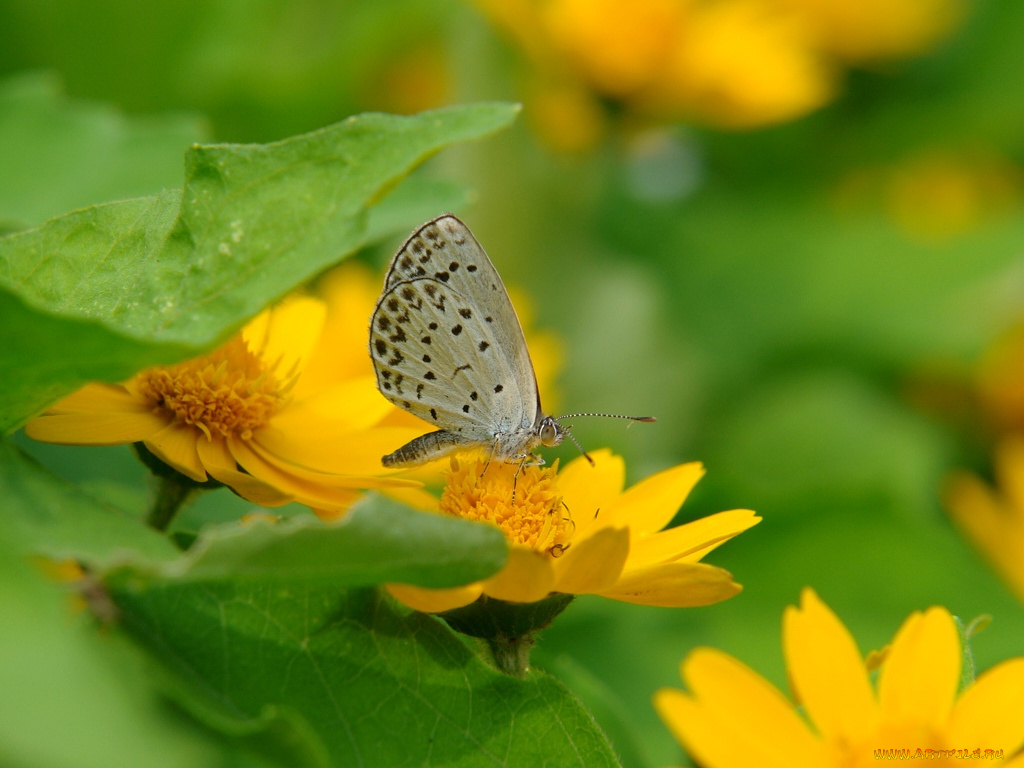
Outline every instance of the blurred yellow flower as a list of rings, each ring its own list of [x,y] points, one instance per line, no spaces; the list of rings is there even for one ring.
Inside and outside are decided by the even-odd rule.
[[[618,99],[629,100],[646,91],[658,80],[671,56],[679,29],[685,20],[684,4],[675,0],[642,0],[630,4],[611,0],[553,0],[537,9],[543,29],[551,43],[592,88],[603,95]]]
[[[1016,435],[1005,439],[996,447],[995,462],[996,489],[991,488],[979,478],[968,472],[956,472],[947,483],[945,500],[951,516],[956,524],[991,563],[1003,580],[1020,600],[1024,603],[1024,437]]]
[[[642,97],[643,106],[671,117],[681,117],[725,128],[752,128],[792,120],[821,107],[833,98],[836,90],[835,72],[826,60],[813,48],[800,18],[783,12],[770,0],[719,0],[712,3],[690,3],[688,17],[680,27],[664,69]]]
[[[940,606],[912,614],[898,631],[883,660],[875,688],[852,635],[812,590],[804,589],[800,608],[788,607],[783,620],[783,642],[791,688],[800,710],[765,679],[729,655],[708,647],[696,649],[681,663],[681,674],[689,692],[666,688],[655,693],[654,704],[665,723],[693,759],[705,768],[746,768],[753,766],[788,768],[854,768],[892,759],[921,759],[938,766],[960,765],[976,751],[976,758],[999,759],[1002,766],[1024,766],[1024,755],[1013,756],[1024,743],[1024,657],[1006,661],[989,670],[957,695],[962,657],[958,630],[950,613]]]
[[[553,593],[596,594],[631,603],[675,607],[708,605],[732,597],[742,589],[725,570],[699,562],[704,555],[761,520],[750,510],[731,510],[663,531],[704,471],[699,463],[683,464],[655,474],[623,492],[625,472],[624,460],[605,449],[593,453],[594,468],[581,456],[558,473],[557,467],[523,467],[497,462],[453,460],[440,506],[443,513],[494,524],[504,532],[511,546],[506,568],[487,580],[459,588],[436,590],[404,585],[388,585],[389,592],[414,609],[438,613],[470,604],[482,595],[516,603],[533,603]]]
[[[911,159],[891,172],[887,190],[888,206],[895,220],[909,233],[925,239],[941,240],[970,231],[995,215],[1012,209],[1021,199],[1021,170],[1006,158],[966,151],[935,151]]]
[[[452,101],[452,76],[443,45],[436,37],[428,36],[416,44],[402,46],[401,50],[389,52],[381,65],[370,70],[361,86],[361,101],[372,110],[404,114],[412,114],[440,107]]]
[[[344,299],[359,287],[356,273],[343,268],[333,284],[327,302],[308,296],[293,296],[257,316],[237,335],[209,354],[174,365],[149,368],[121,384],[90,383],[26,424],[26,434],[41,441],[81,445],[109,445],[140,442],[161,461],[197,483],[215,479],[249,500],[268,507],[297,501],[313,507],[326,518],[340,515],[364,489],[413,489],[420,483],[395,477],[381,466],[380,457],[418,434],[418,427],[384,424],[395,409],[377,392],[367,359],[365,332],[368,310],[356,320]]]
[[[847,62],[856,63],[913,56],[927,51],[949,33],[961,20],[965,11],[963,0],[856,0],[775,0],[781,5],[798,14],[812,28],[820,48]]]
[[[1002,215],[1013,215],[1024,194],[1024,173],[1013,161],[994,152],[966,147],[935,147],[905,158],[889,166],[856,169],[837,185],[834,201],[843,209],[883,209],[908,236],[928,242],[944,241],[973,231]]]
[[[1024,324],[1018,324],[1007,332],[987,349],[976,371],[975,382],[980,407],[985,417],[998,432],[1012,431],[1024,432]]]
[[[736,129],[753,128],[798,118],[824,105],[835,96],[842,65],[921,53],[952,29],[963,14],[962,0],[908,0],[896,3],[875,0],[855,4],[841,0],[639,0],[630,4],[606,0],[474,0],[474,4],[526,53],[533,71],[527,114],[555,146],[584,150],[599,137],[604,123],[596,114],[602,100],[612,100],[636,114],[654,119],[685,120]],[[590,107],[583,106],[587,89],[591,92]]]

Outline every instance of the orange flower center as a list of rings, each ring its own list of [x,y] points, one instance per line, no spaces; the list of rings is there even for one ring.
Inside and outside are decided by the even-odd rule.
[[[169,367],[155,367],[142,372],[131,382],[140,394],[154,402],[157,408],[172,412],[176,419],[202,430],[208,437],[235,435],[246,441],[280,408],[297,377],[293,373],[282,378],[275,373],[276,363],[269,365],[251,351],[241,336],[237,336],[210,354]]]
[[[482,461],[460,462],[453,458],[450,469],[445,473],[447,482],[440,501],[440,507],[443,512],[470,520],[484,521],[499,527],[511,543],[529,547],[558,558],[568,546],[575,527],[557,489],[557,467],[520,466],[515,464]]]

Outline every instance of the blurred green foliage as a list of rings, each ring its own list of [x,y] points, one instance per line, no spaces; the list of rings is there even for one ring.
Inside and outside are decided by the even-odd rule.
[[[382,265],[404,230],[450,206],[469,224],[508,281],[532,295],[538,325],[563,335],[567,351],[560,409],[655,413],[655,426],[581,421],[574,432],[590,448],[608,444],[625,455],[631,481],[678,461],[704,460],[709,472],[680,513],[679,521],[738,506],[756,509],[765,521],[711,556],[746,587],[740,596],[711,608],[671,611],[581,598],[543,634],[534,660],[566,681],[598,716],[627,766],[654,766],[682,759],[648,703],[656,687],[678,684],[677,664],[696,645],[720,646],[784,687],[779,630],[783,608],[810,584],[850,627],[864,651],[884,645],[908,612],[941,603],[966,620],[987,612],[994,620],[972,645],[979,670],[1024,651],[1024,610],[946,519],[940,496],[944,478],[957,466],[987,468],[991,444],[946,400],[920,397],[932,387],[969,391],[973,364],[997,336],[1024,315],[1024,193],[1020,180],[1024,163],[1024,5],[991,1],[976,4],[951,40],[925,57],[852,74],[836,103],[798,122],[741,134],[668,124],[639,131],[623,125],[587,153],[561,154],[544,145],[525,120],[487,142],[455,148],[431,162],[432,174],[474,190],[470,207],[456,187],[428,184],[421,193],[397,190],[375,236],[316,245],[326,251],[227,313],[205,342],[363,241],[376,242],[366,253]],[[181,187],[181,153],[195,140],[270,141],[319,128],[366,109],[394,110],[519,96],[521,61],[471,7],[439,0],[391,2],[127,3],[114,0],[92,3],[0,1],[0,73],[12,76],[0,89],[0,151],[39,141],[39,155],[14,153],[0,180],[0,224],[13,232],[76,207]],[[113,452],[103,467],[80,465],[77,450],[18,442],[64,478],[88,485],[104,504],[139,495],[140,479],[128,451]],[[247,664],[289,664],[304,638],[290,638],[265,657],[254,644],[263,628],[241,614],[227,622]],[[318,656],[373,643],[357,625],[304,646],[303,674],[315,678]],[[62,106],[42,102],[16,119],[6,110],[31,88],[60,81],[74,101]],[[180,599],[198,613],[208,607],[181,585],[130,598],[145,605]],[[288,611],[287,599],[238,593],[239,604]],[[175,663],[200,665],[211,680],[227,675],[214,661],[181,655]],[[116,368],[150,359],[122,339]],[[945,205],[949,185],[968,197],[969,216]],[[341,736],[302,759],[346,755]],[[295,742],[294,727],[264,725],[282,744]],[[4,319],[34,310],[4,295]],[[443,80],[417,89],[415,77],[438,66]],[[447,646],[427,659],[431,670],[461,648]],[[131,629],[144,643],[156,640],[144,621]],[[23,346],[27,359],[58,327]],[[245,718],[285,718],[252,705]],[[1006,178],[996,195],[979,172]],[[342,597],[313,593],[325,611]],[[127,717],[121,697],[109,717]],[[189,617],[183,614],[180,635],[185,648]],[[530,694],[543,701],[549,681]],[[571,445],[549,455],[572,456]]]

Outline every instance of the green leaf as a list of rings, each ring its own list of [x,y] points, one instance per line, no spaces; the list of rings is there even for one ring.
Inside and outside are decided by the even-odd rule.
[[[411,169],[447,145],[483,136],[510,123],[518,108],[507,104],[482,104],[438,110],[411,117],[368,114],[301,136],[266,145],[214,145],[193,147],[187,154],[184,192],[130,200],[73,212],[34,229],[0,239],[0,303],[14,310],[0,337],[0,374],[12,373],[0,399],[0,428],[9,429],[39,410],[43,402],[91,380],[119,381],[155,361],[171,362],[209,347],[290,289],[357,249],[366,241],[368,213]]]
[[[159,690],[198,722],[221,737],[220,741],[227,750],[244,757],[240,765],[249,765],[249,760],[256,760],[252,765],[261,767],[278,766],[282,768],[332,768],[326,748],[303,717],[285,708],[266,706],[255,716],[250,716],[233,709],[227,709],[214,697],[199,695],[193,688],[194,682],[175,675],[157,660],[151,657],[142,673],[155,689]],[[132,642],[130,637],[121,637],[126,642]]]
[[[186,581],[322,581],[338,586],[361,586],[398,582],[438,588],[457,586],[490,576],[503,566],[507,558],[507,545],[501,532],[492,526],[416,511],[382,497],[372,497],[355,506],[339,523],[325,523],[309,514],[270,524],[258,520],[248,524],[230,523],[205,529],[191,549],[176,562],[129,570],[134,579],[138,575]]]
[[[0,81],[0,169],[0,228],[12,230],[36,225],[65,211],[111,200],[149,195],[166,187],[181,186],[181,156],[186,147],[202,139],[205,130],[196,116],[175,114],[152,117],[127,117],[105,105],[65,98],[55,77],[49,74],[30,73]]]
[[[0,498],[4,499],[3,525],[11,532],[23,549],[57,560],[75,559],[97,567],[119,562],[129,556],[134,560],[165,561],[175,558],[179,551],[163,536],[121,511],[92,499],[78,488],[54,476],[8,442],[0,440]]]
[[[4,384],[0,392],[0,433],[8,432],[28,418],[84,382],[101,379],[120,380],[149,365],[185,356],[190,350],[179,345],[148,344],[123,337],[93,322],[62,318],[36,309],[0,286],[0,377]]]
[[[233,328],[299,283],[311,277],[364,244],[367,209],[414,167],[445,146],[484,135],[507,125],[517,113],[515,105],[484,104],[433,111],[410,117],[367,113],[315,132],[268,145],[214,145],[193,148],[186,156],[186,182],[180,216],[157,263],[130,266],[151,300],[142,301],[123,326],[131,334],[196,344],[212,341],[225,328]]]
[[[543,664],[544,668],[566,684],[582,699],[613,744],[624,768],[655,768],[646,753],[645,745],[638,737],[638,728],[623,702],[604,680],[567,654],[561,654]]]
[[[502,675],[484,663],[467,644],[432,617],[396,609],[389,600],[372,590],[345,591],[334,587],[310,589],[237,585],[167,585],[156,588],[115,587],[114,596],[122,611],[125,629],[156,655],[203,703],[192,711],[215,708],[253,716],[269,707],[282,708],[305,720],[329,752],[333,765],[394,766],[449,765],[472,766],[617,766],[617,762],[605,738],[578,700],[558,682],[538,671],[521,680]],[[206,724],[217,727],[217,717]]]
[[[3,618],[0,634],[0,680],[4,681],[0,704],[0,764],[28,768],[162,768],[215,765],[210,750],[162,710],[152,691],[145,688],[136,674],[140,659],[121,643],[102,642],[68,607],[69,595],[34,574],[0,530],[0,614]]]

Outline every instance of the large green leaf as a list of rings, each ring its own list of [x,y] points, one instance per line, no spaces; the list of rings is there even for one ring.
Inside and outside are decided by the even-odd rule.
[[[337,586],[363,586],[395,581],[431,587],[459,586],[494,574],[508,558],[504,535],[495,527],[416,511],[380,497],[372,497],[355,506],[339,523],[325,523],[309,514],[270,524],[257,521],[249,524],[232,523],[206,528],[194,545],[178,561],[129,569],[132,575],[200,582],[241,580],[262,582],[303,581],[325,582]]]
[[[265,145],[214,145],[194,148],[186,155],[186,185],[179,219],[156,265],[131,265],[141,284],[153,289],[154,301],[143,303],[125,327],[128,333],[196,343],[217,337],[211,329],[239,323],[285,292],[364,243],[367,210],[415,166],[444,147],[488,134],[510,123],[518,109],[512,104],[480,104],[433,111],[410,117],[376,114],[361,115],[308,134]],[[196,313],[192,305],[204,306],[204,312]],[[149,266],[156,267],[157,276],[150,275]]]
[[[121,336],[96,323],[64,318],[37,310],[0,286],[0,378],[4,383],[0,396],[0,433],[8,431],[83,382],[99,379],[123,379],[135,371],[152,364],[186,355],[190,350],[180,345],[166,345],[141,342]]]
[[[190,686],[194,713],[230,712],[253,716],[269,708],[303,718],[337,766],[524,766],[617,766],[607,741],[578,700],[559,683],[543,673],[533,672],[524,680],[507,677],[484,663],[465,642],[432,617],[397,609],[373,590],[346,591],[332,587],[313,589],[237,585],[174,585],[133,589],[126,585],[113,588],[127,631],[155,654],[182,684]],[[209,717],[206,724],[217,728],[220,717]]]
[[[13,309],[0,338],[0,374],[9,374],[0,404],[0,428],[10,428],[36,412],[51,398],[93,379],[118,380],[157,360],[169,362],[211,345],[282,294],[361,246],[367,240],[367,213],[416,165],[446,146],[487,134],[508,124],[517,112],[513,104],[479,104],[402,117],[369,113],[309,134],[266,145],[214,145],[193,147],[186,155],[185,190],[88,208],[52,220],[40,227],[0,239],[0,302]]]
[[[178,551],[169,540],[123,512],[93,499],[74,486],[53,475],[6,441],[0,440],[0,496],[3,500],[3,528],[11,532],[23,549],[54,559],[75,559],[94,566],[119,562],[126,558],[135,560],[160,561],[174,560]]]

